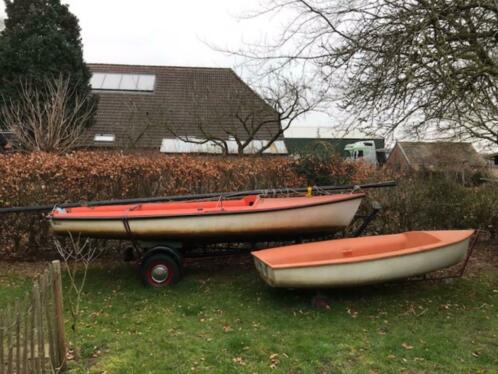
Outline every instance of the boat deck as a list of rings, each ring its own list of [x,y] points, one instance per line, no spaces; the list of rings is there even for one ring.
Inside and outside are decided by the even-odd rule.
[[[243,213],[289,209],[307,206],[326,204],[365,197],[363,193],[347,193],[330,195],[307,197],[263,198],[256,195],[248,196],[242,199],[230,200],[192,201],[157,203],[136,204],[126,205],[115,205],[92,207],[81,207],[62,209],[57,209],[52,212],[52,218],[57,219],[113,219],[156,216],[167,217],[227,213]]]
[[[281,268],[315,266],[330,264],[351,263],[404,255],[435,249],[468,239],[474,233],[473,229],[454,231],[408,232],[400,234],[354,238],[301,244],[253,252],[258,259],[273,268]]]

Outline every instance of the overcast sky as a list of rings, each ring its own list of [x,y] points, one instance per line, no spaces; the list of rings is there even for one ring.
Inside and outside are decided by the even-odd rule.
[[[204,1],[200,0],[165,1],[161,0],[65,0],[71,11],[79,18],[84,46],[84,55],[87,62],[170,65],[209,66],[233,66],[233,59],[210,49],[204,42],[208,42],[223,46],[233,46],[240,45],[244,39],[253,40],[262,34],[273,31],[262,20],[250,21],[241,21],[236,17],[257,6],[257,1],[229,0]],[[3,0],[0,13],[5,16]],[[273,27],[275,31],[279,28]]]
[[[257,9],[259,0],[187,0],[177,1],[151,0],[65,0],[72,12],[79,18],[81,26],[85,61],[93,63],[106,63],[225,67],[235,67],[238,63],[235,58],[213,50],[207,44],[212,44],[220,47],[236,49],[248,42],[259,42],[278,33],[285,20],[276,17],[272,18],[242,19],[243,15]],[[330,126],[336,120],[322,114],[314,114],[301,119],[296,125],[301,126]],[[5,17],[3,0],[0,4],[0,17]],[[244,71],[237,71],[244,76]]]

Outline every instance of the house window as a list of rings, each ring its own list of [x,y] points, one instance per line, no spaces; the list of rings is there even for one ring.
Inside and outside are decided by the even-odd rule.
[[[93,73],[90,83],[93,90],[104,91],[129,91],[150,92],[154,91],[156,75],[136,74],[101,73]]]
[[[115,140],[115,135],[113,134],[96,134],[94,138],[94,141],[97,142],[108,142],[108,143],[116,141]]]

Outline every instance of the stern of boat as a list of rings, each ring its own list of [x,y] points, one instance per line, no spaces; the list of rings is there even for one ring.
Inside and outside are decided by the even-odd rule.
[[[272,269],[266,264],[258,259],[257,257],[253,256],[254,260],[255,266],[260,275],[270,286],[274,287],[275,285],[275,275],[273,269]]]

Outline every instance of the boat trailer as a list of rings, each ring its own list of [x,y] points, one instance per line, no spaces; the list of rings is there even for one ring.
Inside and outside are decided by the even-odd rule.
[[[156,287],[161,287],[178,282],[181,276],[185,258],[211,257],[215,255],[218,257],[244,253],[259,249],[266,249],[281,245],[331,239],[337,237],[330,234],[314,235],[297,234],[287,238],[271,237],[272,241],[250,241],[233,244],[218,244],[185,242],[163,239],[154,239],[142,241],[135,237],[125,216],[123,223],[126,235],[122,239],[129,241],[132,245],[123,252],[125,260],[138,260],[141,277],[144,283]],[[0,214],[31,212],[48,212],[58,209],[85,207],[96,207],[110,205],[139,204],[180,201],[211,201],[216,200],[227,201],[241,196],[256,195],[271,197],[282,195],[305,194],[310,197],[314,194],[329,194],[336,191],[354,191],[397,186],[395,181],[359,185],[317,186],[302,188],[261,189],[257,190],[187,195],[179,195],[158,197],[73,203],[40,206],[0,208]],[[348,236],[356,237],[362,235],[381,210],[380,204],[372,201],[371,210],[367,215],[356,215],[349,227],[359,223],[359,227]],[[346,229],[342,235],[346,237]]]
[[[143,241],[135,240],[131,231],[128,231],[130,246],[124,250],[123,256],[124,262],[138,262],[139,276],[144,284],[157,288],[176,283],[182,278],[185,259],[210,258],[217,258],[238,255],[246,255],[255,250],[260,250],[285,245],[319,241],[332,239],[338,236],[347,237],[347,229],[338,233],[326,235],[298,235],[281,241],[243,242],[236,245],[232,243],[207,245],[186,243],[177,241]],[[369,225],[378,215],[382,209],[381,204],[374,200],[369,201],[371,208],[368,214],[357,214],[351,223],[350,228],[359,223],[358,227],[348,237],[358,237],[365,233]]]

